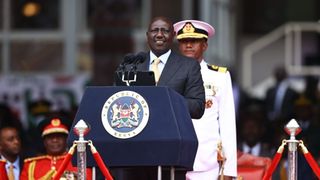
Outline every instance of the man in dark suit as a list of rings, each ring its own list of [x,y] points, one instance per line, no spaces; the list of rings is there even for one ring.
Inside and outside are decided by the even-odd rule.
[[[11,126],[0,127],[0,159],[5,160],[5,166],[8,177],[9,180],[18,180],[20,175],[21,170],[23,165],[23,158],[22,160],[20,156],[21,148],[21,142],[17,128]]]
[[[298,97],[298,93],[290,87],[287,76],[287,73],[284,67],[280,66],[281,67],[276,67],[274,71],[274,77],[276,81],[276,84],[272,87],[271,87],[267,90],[265,102],[269,120],[272,121],[280,120],[289,121],[292,117],[293,119],[293,106],[295,101]]]
[[[171,88],[180,94],[186,99],[190,114],[192,118],[197,119],[201,118],[204,112],[205,94],[200,69],[200,65],[195,60],[180,55],[176,53],[171,50],[175,33],[172,22],[168,18],[162,17],[155,17],[151,22],[146,33],[148,43],[150,50],[146,57],[145,61],[137,65],[137,71],[144,71],[151,70],[152,64],[155,63],[155,59],[160,59],[158,66],[160,73],[160,77],[157,82],[157,86],[166,86]],[[127,70],[131,69],[132,65],[127,65]]]
[[[156,58],[158,61],[157,73],[155,72],[157,86],[166,86],[173,89],[184,97],[187,103],[190,115],[192,118],[197,119],[201,118],[204,112],[205,106],[205,93],[199,63],[195,60],[191,58],[185,57],[176,53],[171,50],[175,34],[172,22],[168,18],[162,17],[154,17],[151,22],[146,33],[147,40],[150,50],[147,54],[144,61],[136,65],[136,71],[145,71],[154,70],[152,68],[156,62]],[[157,167],[139,167],[137,168],[129,168],[119,173],[119,175],[115,175],[116,179],[145,180],[156,179],[157,175]],[[130,64],[125,67],[125,70],[130,71],[134,65]],[[181,177],[184,179],[185,175],[183,170]],[[166,171],[163,176],[166,180]]]
[[[242,115],[238,123],[239,138],[238,139],[238,150],[242,151],[243,153],[247,153],[255,156],[272,157],[273,153],[270,144],[264,139],[266,131],[265,114],[263,110],[261,105],[252,104],[252,105],[247,108]]]

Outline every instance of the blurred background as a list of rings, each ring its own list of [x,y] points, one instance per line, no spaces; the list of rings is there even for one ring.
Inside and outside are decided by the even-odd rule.
[[[320,46],[320,0],[314,0],[174,0],[0,0],[0,102],[3,107],[1,112],[8,112],[8,107],[13,115],[9,118],[26,131],[32,129],[43,116],[52,111],[67,114],[72,120],[86,85],[107,86],[112,84],[114,71],[127,53],[136,53],[147,49],[145,35],[149,21],[155,16],[167,16],[175,22],[186,19],[199,19],[209,23],[215,27],[216,34],[209,42],[209,48],[205,55],[209,63],[229,67],[234,81],[234,86],[241,89],[248,101],[240,105],[246,112],[256,110],[253,106],[258,106],[262,112],[266,111],[266,94],[268,89],[275,85],[276,81],[274,77],[275,69],[282,68],[287,74],[290,86],[300,95],[308,96],[316,110],[319,104]],[[9,121],[8,117],[2,117],[2,123]],[[313,115],[313,119],[319,120],[319,116]],[[308,101],[298,101],[304,105]],[[238,115],[237,122],[242,116]]]

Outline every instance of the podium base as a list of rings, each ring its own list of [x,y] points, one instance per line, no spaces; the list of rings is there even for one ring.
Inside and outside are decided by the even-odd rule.
[[[175,168],[174,167],[170,167],[170,180],[175,180]],[[157,178],[158,180],[162,180],[162,166],[158,166],[158,174]]]
[[[110,167],[109,169],[114,179],[119,180],[156,180],[159,178],[158,175],[158,171],[159,167],[141,166],[137,167],[121,167],[114,168],[116,167]],[[173,168],[165,166],[165,167],[161,166],[161,179],[164,180],[169,180],[167,179],[176,180],[185,180],[185,178],[186,170],[182,168]]]

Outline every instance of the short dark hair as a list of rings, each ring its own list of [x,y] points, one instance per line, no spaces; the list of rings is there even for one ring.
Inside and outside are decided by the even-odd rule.
[[[154,22],[158,20],[162,20],[168,23],[169,25],[170,23],[170,28],[173,32],[174,30],[173,25],[173,21],[167,17],[163,16],[155,16],[157,17],[153,17],[149,24],[148,29],[149,30],[150,29],[150,25]]]

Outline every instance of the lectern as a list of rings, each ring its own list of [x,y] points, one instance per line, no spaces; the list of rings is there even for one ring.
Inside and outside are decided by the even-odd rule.
[[[86,139],[92,140],[95,146],[102,156],[105,164],[110,167],[155,166],[169,166],[180,167],[192,170],[194,159],[196,154],[198,143],[197,139],[187,107],[185,100],[182,96],[169,88],[165,87],[139,86],[120,86],[100,87],[87,87],[81,101],[73,126],[81,119],[90,125],[91,131],[86,135]],[[95,160],[88,154],[87,162],[89,166],[95,166]],[[78,138],[74,134],[70,133],[68,140],[70,144]]]

